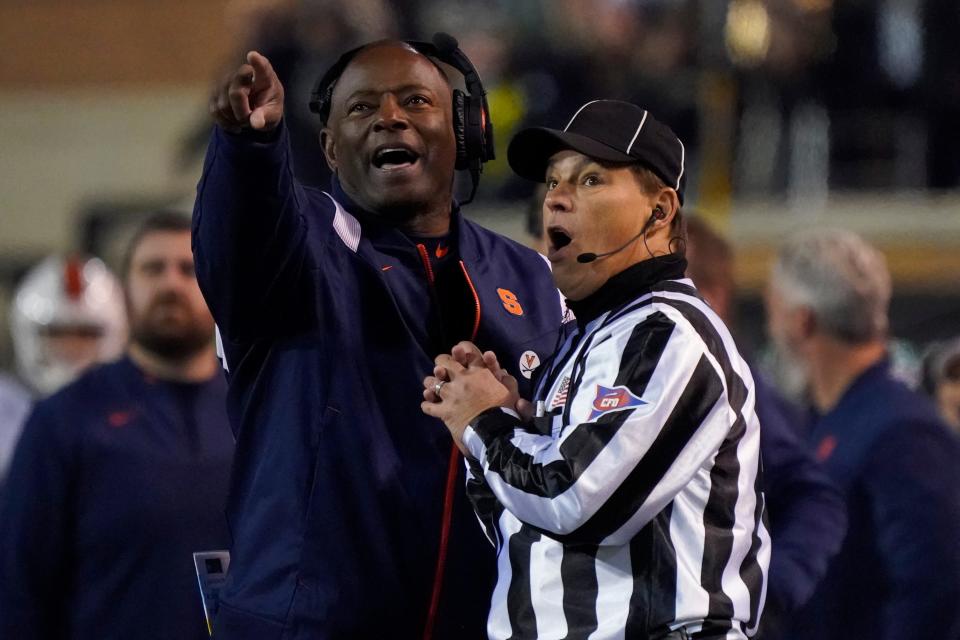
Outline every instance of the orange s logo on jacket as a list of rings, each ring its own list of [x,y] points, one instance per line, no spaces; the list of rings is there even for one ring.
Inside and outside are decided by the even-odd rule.
[[[516,294],[509,290],[504,288],[498,288],[497,292],[505,309],[510,313],[514,315],[521,316],[523,315],[523,310],[517,298]]]

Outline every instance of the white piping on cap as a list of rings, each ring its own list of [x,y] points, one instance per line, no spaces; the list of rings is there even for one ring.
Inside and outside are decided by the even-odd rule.
[[[675,190],[679,191],[680,187],[680,182],[685,170],[685,148],[681,140],[678,137],[678,142],[681,147],[681,166],[680,173],[678,176],[676,185]]]
[[[631,141],[628,146],[626,153],[629,155],[634,144],[647,118],[648,111],[644,109],[644,113],[640,123]]]
[[[570,120],[564,129],[565,133],[569,128],[575,119],[583,109],[592,104],[600,101],[599,99],[597,100],[593,100],[587,103],[580,107]]]

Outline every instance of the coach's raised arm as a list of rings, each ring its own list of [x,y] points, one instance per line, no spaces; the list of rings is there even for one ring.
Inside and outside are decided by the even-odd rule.
[[[296,307],[295,293],[306,294],[297,273],[303,262],[305,228],[300,218],[302,197],[293,195],[299,186],[294,181],[286,132],[282,125],[284,90],[268,59],[253,51],[242,65],[219,82],[210,101],[209,110],[215,123],[194,212],[194,246],[198,279],[222,334],[236,340],[251,340],[277,330],[283,322],[303,321],[304,306]]]

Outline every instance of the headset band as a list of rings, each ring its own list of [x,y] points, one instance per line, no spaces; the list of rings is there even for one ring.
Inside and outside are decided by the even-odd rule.
[[[486,94],[479,73],[453,37],[443,33],[436,33],[433,42],[410,40],[402,41],[420,54],[451,66],[463,76],[466,90],[471,96],[482,97],[484,109],[487,109]],[[370,44],[365,44],[345,52],[324,74],[315,85],[309,105],[311,111],[319,115],[322,123],[326,124],[331,106],[332,88],[354,57]]]

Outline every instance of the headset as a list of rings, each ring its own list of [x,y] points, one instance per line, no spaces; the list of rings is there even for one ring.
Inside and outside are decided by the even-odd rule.
[[[660,205],[656,205],[656,207],[652,210],[651,215],[644,224],[640,231],[627,242],[615,250],[597,254],[592,252],[582,253],[577,256],[577,261],[582,264],[586,264],[594,261],[620,252],[628,247],[639,238],[643,237],[645,247],[646,245],[646,239],[645,235],[653,226],[657,222],[663,220],[668,216]],[[652,254],[647,246],[648,253]]]
[[[493,129],[485,90],[479,75],[471,61],[460,48],[456,39],[445,33],[435,33],[432,42],[407,40],[403,41],[424,56],[449,65],[463,75],[467,93],[453,89],[453,125],[457,149],[455,169],[469,171],[472,182],[470,197],[461,203],[466,204],[472,201],[476,193],[483,163],[495,158],[494,150]],[[309,104],[310,110],[319,115],[322,124],[326,125],[330,113],[333,90],[337,81],[352,59],[368,45],[364,45],[344,53],[337,61],[316,83]]]

